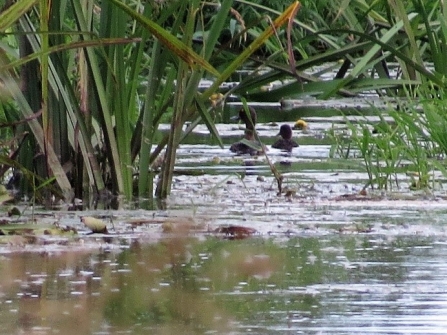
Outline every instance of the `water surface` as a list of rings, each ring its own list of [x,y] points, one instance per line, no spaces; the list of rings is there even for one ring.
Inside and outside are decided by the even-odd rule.
[[[440,184],[429,190],[409,191],[410,178],[401,173],[399,186],[390,191],[367,189],[367,194],[359,195],[368,179],[360,162],[329,158],[330,144],[325,131],[335,126],[343,131],[344,119],[308,118],[308,131],[294,131],[301,146],[289,154],[271,148],[268,153],[270,161],[284,176],[284,187],[288,192],[279,194],[265,157],[235,156],[227,148],[243,134],[238,125],[217,125],[226,146],[222,149],[213,143],[204,127],[198,127],[191,143],[183,143],[180,147],[171,197],[166,202],[166,210],[146,210],[127,205],[117,210],[108,209],[83,212],[64,210],[51,212],[38,209],[26,209],[23,215],[49,227],[55,224],[76,230],[77,234],[56,236],[43,233],[29,242],[29,235],[2,236],[0,247],[0,322],[3,334],[322,334],[445,334],[447,330],[447,236],[446,232],[447,204],[441,176],[437,174]],[[216,228],[231,225],[254,228],[258,232],[249,238],[234,241],[216,233]],[[280,124],[286,122],[293,124],[293,118],[282,115],[278,124],[268,122],[258,125],[259,134],[268,147],[274,140]],[[106,222],[109,234],[91,234],[79,221],[84,214],[99,217]],[[5,222],[16,222],[5,215]]]
[[[304,235],[288,238],[254,238],[237,241],[220,240],[215,238],[177,237],[164,238],[157,243],[141,244],[137,241],[112,252],[76,253],[15,253],[2,256],[0,263],[0,319],[3,334],[120,334],[124,333],[139,334],[201,334],[205,333],[230,334],[275,334],[279,332],[289,334],[444,334],[447,326],[447,274],[445,237],[440,240],[432,236],[388,236],[371,234],[311,236]]]

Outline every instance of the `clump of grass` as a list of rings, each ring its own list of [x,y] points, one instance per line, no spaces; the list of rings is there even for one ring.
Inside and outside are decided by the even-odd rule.
[[[365,187],[390,190],[395,186],[399,188],[399,184],[402,178],[411,179],[410,190],[433,188],[436,181],[434,171],[439,170],[447,177],[447,171],[438,160],[447,154],[447,108],[443,99],[434,101],[428,99],[421,103],[421,100],[406,104],[405,108],[391,109],[386,113],[375,110],[375,114],[379,116],[379,121],[374,126],[365,116],[361,116],[354,122],[345,117],[348,131],[343,133],[332,130],[329,134],[334,141],[330,156],[348,159],[357,159],[368,175],[368,182]]]
[[[386,120],[383,116],[380,115],[380,121],[375,129],[366,117],[361,117],[354,122],[345,117],[347,127],[346,131],[342,134],[334,130],[331,131],[329,135],[335,142],[331,151],[331,157],[339,157],[347,159],[354,159],[358,160],[359,164],[366,172],[368,176],[368,183],[364,187],[370,186],[371,188],[386,189],[391,189],[394,183],[398,186],[398,177],[397,179],[398,168],[402,160],[402,144],[400,138],[401,131]]]
[[[406,112],[391,111],[390,115],[402,131],[402,147],[404,159],[409,162],[407,165],[408,169],[407,173],[412,180],[410,187],[412,189],[430,188],[430,176],[433,169],[432,159],[435,155],[436,148],[436,144],[426,133],[426,128],[421,120],[425,115],[414,109]]]

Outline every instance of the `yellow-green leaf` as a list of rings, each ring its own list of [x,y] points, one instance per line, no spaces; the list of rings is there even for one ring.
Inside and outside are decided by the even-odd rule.
[[[5,10],[5,11],[0,14],[0,32],[4,32],[16,21],[25,13],[35,4],[37,3],[37,0],[21,0],[16,2]]]
[[[267,39],[274,34],[274,32],[290,19],[292,19],[293,15],[296,14],[300,6],[300,1],[295,1],[277,18],[273,21],[273,26],[270,26],[263,32],[240,54],[222,73],[214,82],[212,86],[207,89],[202,95],[203,99],[207,99],[216,91],[220,84],[224,82],[238,68],[260,47],[264,44]]]

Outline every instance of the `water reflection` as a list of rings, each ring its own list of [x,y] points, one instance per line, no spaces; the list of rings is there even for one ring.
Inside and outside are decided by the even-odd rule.
[[[237,241],[225,241],[213,238],[203,239],[188,237],[167,238],[158,243],[146,245],[136,242],[112,253],[12,254],[2,256],[0,260],[0,320],[3,334],[122,334],[170,334],[237,333],[272,334],[278,333],[309,334],[331,333],[335,334],[382,333],[404,334],[423,333],[444,333],[447,326],[447,285],[446,244],[429,238],[401,236],[391,240],[369,235],[343,236],[334,235],[326,237],[298,237],[286,240],[249,239]]]

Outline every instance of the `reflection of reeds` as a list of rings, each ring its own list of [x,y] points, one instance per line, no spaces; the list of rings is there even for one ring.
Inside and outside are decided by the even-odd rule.
[[[91,319],[99,319],[100,314],[91,303],[90,295],[100,287],[99,282],[95,283],[75,270],[79,265],[84,263],[87,258],[85,252],[73,252],[63,253],[56,256],[35,253],[27,254],[22,253],[8,256],[8,260],[4,259],[1,262],[0,281],[2,285],[2,291],[12,298],[9,307],[17,310],[13,317],[4,313],[0,313],[0,321],[2,325],[2,332],[9,333],[30,333],[38,329],[50,328],[68,335],[91,333],[92,329]]]
[[[182,334],[204,332],[231,333],[238,317],[244,317],[236,307],[239,301],[231,302],[220,298],[218,293],[232,292],[244,281],[248,290],[257,291],[267,279],[271,281],[284,262],[283,247],[264,244],[240,241],[224,241],[214,238],[203,239],[192,237],[190,228],[192,220],[175,219],[176,226],[180,228],[172,234],[166,234],[159,242],[144,245],[136,240],[127,248],[115,253],[112,248],[110,253],[88,254],[84,252],[76,252],[53,254],[13,254],[0,258],[0,279],[1,287],[0,304],[11,309],[17,309],[17,313],[0,313],[2,332],[15,334],[17,329],[25,333],[38,329],[49,329],[66,334],[87,334],[105,331],[115,333],[123,331],[164,333],[175,331]],[[3,303],[5,299],[9,300],[8,304]]]
[[[206,233],[209,231],[208,226],[213,220],[212,216],[202,215],[191,215],[181,212],[176,214],[172,213],[166,217],[138,218],[133,218],[125,221],[125,223],[130,225],[132,229],[134,229],[140,226],[159,225],[164,233],[168,233],[186,235],[190,233]]]

